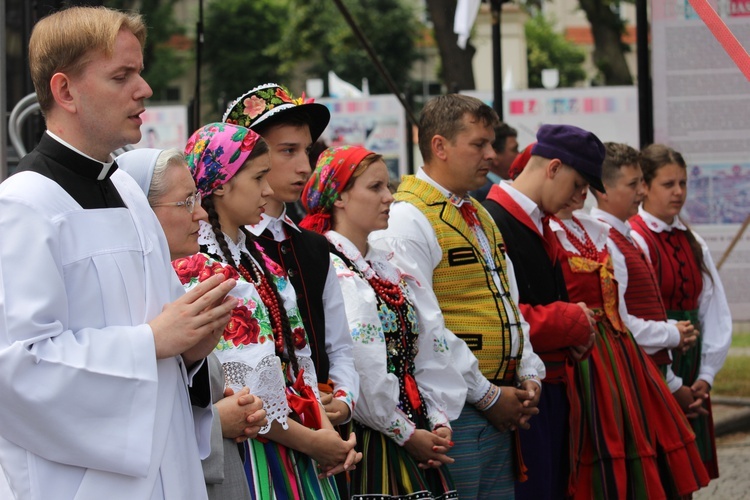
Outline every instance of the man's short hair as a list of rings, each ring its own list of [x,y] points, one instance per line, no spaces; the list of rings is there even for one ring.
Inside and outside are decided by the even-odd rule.
[[[440,135],[452,142],[455,138],[464,128],[462,118],[468,113],[474,120],[480,120],[484,125],[495,128],[500,122],[497,113],[489,106],[476,98],[460,94],[449,94],[436,97],[427,102],[422,111],[420,118],[420,124],[418,138],[419,148],[425,163],[432,159],[431,142],[434,135]]]
[[[495,134],[495,141],[491,144],[494,150],[499,153],[505,151],[508,136],[509,137],[518,137],[518,133],[516,129],[503,122],[494,128]]]
[[[89,59],[87,56],[94,51],[101,51],[108,56],[112,55],[118,34],[122,28],[133,33],[143,47],[146,41],[147,29],[140,14],[126,13],[102,7],[72,7],[52,14],[40,20],[33,29],[29,44],[29,61],[31,77],[35,88],[41,110],[44,114],[51,109],[54,101],[50,86],[51,77],[56,73],[61,72],[71,76],[76,76],[84,69]]]
[[[620,169],[625,166],[640,166],[640,152],[628,145],[623,143],[605,142],[605,157],[602,166],[602,181],[605,186],[613,186],[619,175]],[[592,193],[596,196],[599,193],[592,189]]]

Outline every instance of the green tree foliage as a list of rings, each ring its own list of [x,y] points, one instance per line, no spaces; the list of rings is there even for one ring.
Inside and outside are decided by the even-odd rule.
[[[283,37],[276,49],[280,60],[284,61],[281,70],[284,77],[320,77],[325,81],[329,70],[359,87],[362,78],[368,78],[371,93],[389,93],[386,85],[335,4],[330,0],[291,0],[289,14],[284,27]],[[405,89],[409,82],[409,70],[419,55],[415,47],[415,38],[420,32],[420,26],[413,11],[400,0],[344,0],[345,4],[400,89]]]
[[[144,52],[144,77],[151,87],[154,93],[153,100],[165,99],[166,89],[172,81],[184,75],[189,70],[192,60],[192,52],[180,52],[168,44],[173,35],[185,35],[185,27],[178,24],[174,21],[173,10],[176,0],[154,0],[142,2],[137,0],[106,0],[102,3],[108,7],[123,10],[136,10],[142,15],[148,27],[147,43]]]
[[[550,22],[545,19],[543,15],[537,14],[526,22],[525,27],[528,61],[528,82],[529,88],[542,88],[541,73],[543,69],[557,68],[559,72],[559,87],[569,87],[586,78],[586,74],[582,66],[585,59],[585,52],[580,48],[569,42],[560,34],[555,32]]]
[[[282,26],[288,22],[288,9],[286,0],[221,0],[211,2],[205,12],[205,41],[203,55],[205,80],[211,99],[217,104],[217,111],[224,112],[223,103],[229,102],[255,86],[265,83],[278,81],[280,61],[272,49],[281,39]]]

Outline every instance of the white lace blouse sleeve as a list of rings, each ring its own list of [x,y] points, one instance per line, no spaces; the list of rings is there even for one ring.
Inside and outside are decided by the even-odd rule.
[[[725,292],[718,272],[705,242],[701,237],[693,233],[701,245],[704,261],[709,271],[709,275],[703,274],[703,288],[699,298],[699,314],[702,330],[699,339],[702,343],[701,364],[698,377],[713,385],[714,378],[723,365],[731,344],[732,334],[732,318]]]
[[[281,361],[275,352],[274,336],[268,311],[264,305],[254,284],[239,276],[231,295],[243,302],[233,310],[231,318],[214,352],[221,363],[225,373],[226,385],[236,392],[247,386],[251,393],[264,401],[268,422],[260,431],[261,435],[269,432],[272,421],[277,421],[284,429],[288,428],[287,419],[290,412],[286,397],[286,386]],[[205,254],[197,254],[186,259],[191,261],[190,267],[196,269],[192,276],[182,275],[181,280],[186,290],[190,290],[199,284],[202,270],[206,268],[208,276],[214,273],[213,267],[219,265],[230,270],[230,267],[215,261]]]
[[[326,327],[325,344],[330,363],[329,376],[333,384],[335,398],[345,403],[349,408],[351,417],[359,393],[359,376],[354,365],[353,354],[353,344],[349,329],[345,312],[344,300],[334,267],[331,261],[326,279],[323,298],[323,303],[325,310]]]
[[[465,403],[467,390],[466,383],[454,363],[441,323],[437,323],[421,314],[419,308],[415,306],[420,330],[418,341],[418,353],[414,360],[415,366],[415,379],[427,407],[427,415],[432,429],[441,426],[449,426],[449,421],[457,419]],[[413,302],[413,290],[421,286],[413,280],[407,280],[409,297]]]

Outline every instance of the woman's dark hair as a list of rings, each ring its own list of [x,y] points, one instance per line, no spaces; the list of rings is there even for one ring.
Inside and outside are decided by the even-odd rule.
[[[650,187],[653,180],[656,176],[659,169],[667,165],[673,164],[677,165],[687,172],[687,165],[682,155],[673,149],[663,144],[652,144],[642,149],[640,157],[642,170],[645,184]],[[698,264],[701,271],[712,279],[711,274],[704,260],[701,246],[689,226],[686,235],[695,259]],[[684,220],[680,220],[687,226]]]
[[[257,263],[275,296],[279,307],[284,342],[295,376],[299,373],[299,366],[295,351],[291,326],[283,301],[273,280],[265,264],[263,256],[255,244],[255,236],[248,232],[243,226],[238,229],[246,235],[246,248]],[[235,261],[230,250],[225,236],[221,228],[219,217],[214,205],[213,195],[208,195],[202,199],[202,206],[208,214],[208,220],[212,228],[216,240],[226,262],[239,272],[240,263]],[[261,138],[243,165],[237,172],[238,173],[244,168],[248,161],[258,157],[268,152],[267,144]]]

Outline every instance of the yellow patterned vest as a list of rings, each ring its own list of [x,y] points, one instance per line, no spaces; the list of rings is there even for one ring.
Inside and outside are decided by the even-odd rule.
[[[404,176],[395,196],[396,201],[410,203],[419,209],[427,218],[434,230],[443,253],[442,257],[433,274],[433,287],[443,314],[446,326],[467,344],[479,361],[480,370],[489,380],[507,384],[512,382],[515,374],[516,359],[511,359],[511,334],[508,317],[502,299],[503,293],[509,293],[509,288],[502,236],[491,217],[481,205],[474,200],[482,228],[493,250],[494,268],[498,270],[503,290],[498,290],[492,277],[491,268],[486,266],[480,244],[470,226],[466,223],[459,210],[438,190],[428,183],[413,176]],[[518,355],[519,361],[523,346],[523,336],[519,335],[520,347]],[[520,317],[515,304],[508,296],[514,310],[514,317]]]

